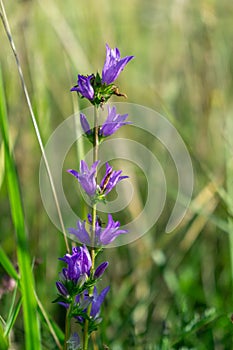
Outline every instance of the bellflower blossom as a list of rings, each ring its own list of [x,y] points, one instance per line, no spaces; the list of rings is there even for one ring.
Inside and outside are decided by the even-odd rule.
[[[108,265],[107,261],[101,262],[98,267],[94,266],[98,254],[102,251],[103,246],[110,244],[120,235],[129,232],[120,227],[120,221],[114,221],[111,214],[108,214],[107,224],[103,223],[98,215],[97,202],[104,201],[109,192],[122,180],[129,177],[122,175],[122,170],[114,170],[107,161],[105,172],[100,182],[97,181],[97,169],[100,163],[98,149],[97,145],[105,138],[112,135],[122,126],[131,123],[126,121],[128,114],[117,114],[116,107],[112,107],[108,106],[108,111],[107,118],[101,126],[99,123],[99,117],[97,110],[105,104],[112,95],[127,97],[124,93],[119,92],[118,88],[114,83],[123,69],[134,56],[120,57],[120,52],[118,48],[112,49],[106,43],[106,56],[102,71],[102,76],[97,72],[96,74],[84,75],[78,74],[77,85],[71,88],[71,91],[76,91],[80,97],[88,99],[90,103],[94,106],[96,112],[94,116],[94,128],[91,128],[86,117],[82,112],[80,115],[80,122],[86,136],[94,146],[96,146],[93,156],[93,164],[89,167],[85,161],[81,159],[79,171],[69,169],[68,172],[76,178],[84,191],[89,197],[92,208],[91,212],[84,221],[78,220],[76,228],[70,228],[69,233],[74,236],[84,245],[72,248],[72,253],[69,253],[69,248],[66,241],[68,253],[59,259],[63,261],[68,265],[60,272],[60,277],[56,284],[58,295],[55,301],[64,306],[67,310],[67,314],[65,332],[64,347],[81,348],[79,336],[75,332],[70,338],[70,318],[74,317],[76,322],[80,323],[83,333],[82,347],[86,350],[89,348],[89,338],[91,333],[96,330],[101,319],[100,314],[100,308],[109,290],[109,286],[105,288],[98,294],[96,286],[98,280],[102,277]],[[88,251],[86,245],[90,246]]]
[[[97,167],[100,161],[97,161],[93,163],[90,169],[88,167],[85,161],[81,159],[80,166],[80,172],[70,169],[67,171],[77,178],[82,187],[87,194],[91,197],[96,197],[95,199],[103,200],[108,193],[117,185],[117,183],[126,178],[129,176],[121,176],[122,170],[116,171],[106,162],[106,171],[104,176],[99,186],[97,185],[96,180],[96,175]]]
[[[87,136],[90,135],[94,134],[93,133],[91,130],[90,126],[86,117],[85,114],[81,113],[80,114],[80,122],[83,130]]]
[[[121,115],[116,113],[116,107],[114,106],[111,108],[109,105],[108,107],[108,116],[106,120],[102,126],[101,126],[99,131],[99,135],[102,136],[106,137],[111,135],[117,131],[118,129],[124,125],[131,124],[131,122],[125,122],[125,121],[128,116],[128,114],[125,114]]]
[[[119,92],[118,88],[113,84],[112,84],[117,78],[126,65],[134,56],[127,56],[123,58],[120,57],[120,52],[118,48],[112,49],[106,43],[106,56],[104,65],[102,71],[102,78],[98,73],[85,76],[86,75],[78,75],[77,85],[73,86],[70,91],[75,91],[79,93],[83,98],[87,98],[94,106],[102,106],[113,94],[118,96],[122,96],[126,97],[126,95]]]
[[[63,306],[68,309],[70,302],[75,295],[76,304],[79,303],[79,309],[87,307],[87,300],[85,300],[85,305],[79,302],[79,297],[77,293],[82,293],[86,286],[87,281],[91,278],[92,281],[99,279],[104,273],[109,264],[107,261],[101,263],[95,270],[91,277],[91,272],[92,264],[91,257],[89,252],[85,245],[79,247],[73,247],[72,254],[68,254],[59,259],[64,261],[68,264],[67,268],[63,268],[62,272],[60,275],[60,281],[56,281],[56,285],[59,295],[59,296],[56,300]]]
[[[90,274],[90,270],[92,266],[92,262],[90,254],[86,246],[84,245],[85,246],[77,247],[73,247],[72,252],[72,254],[66,254],[63,258],[59,258],[59,260],[61,260],[67,263],[67,268],[63,268],[62,273],[63,276],[66,281],[73,281],[75,285],[80,279],[88,277]]]
[[[106,57],[104,65],[102,71],[102,83],[109,84],[113,83],[117,78],[126,65],[130,60],[134,58],[134,56],[127,56],[123,58],[120,58],[120,52],[118,48],[112,49],[106,43]]]
[[[94,89],[92,85],[92,82],[94,78],[94,74],[86,76],[80,75],[78,75],[77,85],[76,85],[69,91],[76,91],[81,94],[81,96],[86,98],[89,100],[93,100],[94,96]]]
[[[100,310],[102,304],[108,292],[109,292],[110,286],[108,286],[105,288],[98,294],[96,286],[94,286],[93,295],[89,296],[88,292],[86,289],[84,292],[84,301],[82,301],[82,303],[86,301],[85,300],[90,304],[91,303],[90,319],[95,322],[98,323],[101,321],[101,318],[99,318]],[[82,324],[84,323],[84,318],[81,316],[76,317],[76,318],[79,323]],[[81,299],[80,295],[79,297],[78,295],[75,302],[80,303]],[[84,312],[86,311],[84,310],[83,310]]]
[[[96,269],[94,275],[94,279],[98,279],[98,278],[102,277],[102,276],[109,264],[106,260],[105,262],[101,263]]]
[[[117,183],[126,178],[128,178],[128,176],[121,176],[122,170],[116,171],[115,172],[111,166],[110,166],[108,162],[106,162],[106,171],[104,176],[100,184],[100,194],[102,194],[106,195],[115,187]]]
[[[127,122],[125,121],[128,116],[128,114],[122,114],[124,115],[117,114],[115,105],[112,108],[108,105],[108,115],[105,121],[102,126],[99,127],[99,132],[98,132],[100,137],[107,137],[113,134],[120,128],[125,125],[130,124],[131,124],[131,122]],[[80,113],[80,121],[82,128],[86,135],[90,140],[92,140],[93,132],[93,130],[91,130],[90,126],[86,117],[83,113]]]
[[[125,234],[129,232],[126,230],[120,229],[120,222],[118,221],[114,221],[111,214],[108,214],[108,222],[105,228],[102,227],[102,223],[97,219],[99,218],[96,219],[95,230],[95,245],[98,246],[102,246],[107,245],[114,241],[120,234]],[[70,228],[69,231],[70,234],[74,234],[78,239],[80,242],[87,245],[91,245],[90,235],[89,234],[86,228],[86,221],[84,220],[83,222],[79,221],[77,223],[77,228]],[[92,224],[92,217],[89,213],[88,217],[88,221],[90,225]],[[92,230],[91,226],[90,230]]]
[[[75,170],[70,169],[68,170],[67,171],[77,178],[82,187],[86,193],[90,196],[94,196],[96,192],[97,186],[95,178],[97,169],[97,167],[100,161],[97,161],[93,163],[90,169],[88,167],[85,161],[81,159],[80,166],[80,173]]]
[[[90,254],[86,246],[84,244],[83,246],[73,247],[72,250],[72,254],[67,253],[64,257],[58,259],[64,261],[67,265],[67,267],[63,269],[60,275],[60,280],[56,282],[56,286],[59,294],[58,298],[54,301],[60,302],[58,303],[67,308],[72,301],[72,297],[76,295],[78,291],[85,289],[84,283],[90,278],[90,274],[92,266],[92,262]],[[96,270],[98,276],[94,278],[99,278],[104,272],[108,265],[108,262],[102,263]]]
[[[100,313],[100,309],[103,302],[106,296],[109,291],[110,287],[109,286],[105,288],[98,294],[96,286],[94,286],[93,297],[93,299],[91,305],[91,311],[90,316],[95,320],[97,319]]]

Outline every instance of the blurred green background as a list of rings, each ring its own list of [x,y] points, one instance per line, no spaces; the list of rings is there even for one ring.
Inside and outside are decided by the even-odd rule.
[[[229,0],[175,0],[87,1],[61,0],[16,1],[8,0],[5,4],[10,25],[44,144],[59,124],[74,112],[78,98],[68,90],[76,83],[77,73],[87,74],[101,70],[105,57],[105,43],[120,49],[122,56],[132,55],[136,56],[116,82],[120,90],[127,93],[129,102],[147,106],[159,112],[173,123],[183,138],[192,158],[195,178],[194,193],[189,212],[179,227],[170,235],[164,232],[174,201],[174,169],[167,169],[168,191],[166,206],[157,224],[141,239],[129,245],[105,250],[104,257],[111,263],[101,285],[111,284],[111,290],[104,309],[105,317],[97,338],[97,344],[107,344],[110,349],[232,349],[233,327],[230,318],[232,313],[233,247],[232,230],[233,200],[232,131],[233,105],[232,101],[233,83],[233,3]],[[64,327],[64,309],[50,302],[56,298],[55,282],[62,265],[57,259],[65,253],[64,239],[48,218],[40,197],[38,174],[41,154],[20,83],[14,57],[2,25],[0,35],[0,61],[7,103],[11,143],[14,150],[24,207],[26,224],[29,233],[30,255],[36,262],[34,270],[37,292],[44,306],[60,326]],[[0,163],[0,218],[1,246],[16,266],[16,243],[10,213],[2,147]],[[12,340],[15,345],[14,349],[23,349],[24,330],[20,316],[12,332]],[[44,349],[57,349],[51,336],[42,325],[42,341]],[[1,316],[6,318],[12,293],[5,293],[0,300]],[[80,108],[89,106],[85,100],[79,100]],[[73,158],[74,166],[77,170],[79,159]],[[140,175],[137,180],[139,189],[142,185]],[[64,182],[69,184],[69,180],[64,176]],[[2,268],[1,282],[5,273]]]

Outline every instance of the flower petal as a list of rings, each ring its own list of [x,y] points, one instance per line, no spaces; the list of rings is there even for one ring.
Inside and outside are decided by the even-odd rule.
[[[120,52],[118,48],[112,49],[106,43],[106,57],[102,72],[102,83],[109,84],[113,83],[117,78],[122,70],[123,70],[125,66],[134,56],[127,56],[121,59],[120,58]]]

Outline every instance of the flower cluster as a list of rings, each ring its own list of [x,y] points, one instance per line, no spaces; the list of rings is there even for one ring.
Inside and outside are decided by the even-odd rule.
[[[100,219],[98,217],[96,218],[95,229],[95,238],[94,245],[98,247],[101,247],[109,244],[114,241],[116,237],[117,237],[121,234],[125,234],[129,231],[120,229],[120,225],[119,221],[114,221],[111,214],[108,214],[108,223],[107,223],[105,228],[102,227],[102,223]],[[70,228],[69,230],[70,234],[72,234],[76,236],[80,242],[87,245],[91,245],[90,235],[89,235],[87,230],[86,227],[86,220],[82,221],[78,221],[77,224],[77,228]],[[92,222],[92,218],[91,214],[88,214],[88,222],[91,226]],[[91,235],[92,233],[92,225],[91,227],[90,225],[90,229]]]
[[[104,65],[102,71],[102,79],[98,73],[84,76],[79,74],[78,77],[77,84],[70,91],[75,91],[80,94],[80,96],[89,100],[92,104],[96,106],[100,105],[104,103],[114,94],[120,96],[126,96],[123,94],[119,93],[118,89],[113,83],[117,78],[126,65],[135,56],[127,56],[123,58],[120,57],[120,52],[118,48],[112,49],[106,44],[106,57]]]
[[[104,246],[111,244],[119,235],[126,234],[128,231],[121,228],[120,222],[114,220],[111,214],[108,214],[108,220],[104,225],[97,213],[97,206],[100,201],[105,202],[107,196],[116,186],[121,181],[129,177],[122,174],[122,170],[114,170],[112,166],[107,162],[105,164],[105,172],[101,180],[97,182],[98,168],[100,162],[97,151],[93,157],[93,162],[90,166],[83,160],[80,161],[80,166],[79,171],[72,169],[66,170],[77,179],[82,189],[89,198],[92,208],[91,213],[88,214],[86,220],[78,220],[75,228],[69,228],[69,234],[74,236],[79,241],[80,245],[72,248],[72,254],[67,253],[60,260],[67,264],[60,274],[60,278],[56,283],[56,287],[59,295],[55,301],[67,309],[67,314],[66,322],[73,318],[81,325],[83,332],[83,350],[87,350],[89,336],[97,327],[101,320],[100,313],[101,306],[109,290],[109,286],[98,293],[96,285],[98,280],[102,277],[108,265],[107,261],[101,262],[97,268],[95,266],[95,261]],[[117,86],[113,84],[126,65],[134,56],[120,57],[120,52],[118,48],[112,49],[106,44],[106,57],[102,72],[102,77],[97,73],[96,75],[92,74],[86,76],[82,75],[78,75],[77,84],[70,91],[76,91],[82,98],[86,98],[96,109],[103,105],[113,94],[120,96],[126,95],[119,93]],[[80,122],[85,135],[91,143],[95,146],[108,137],[114,134],[122,126],[132,123],[126,120],[129,114],[118,114],[115,106],[112,107],[108,106],[108,114],[104,123],[99,126],[99,121],[95,119],[94,128],[91,128],[86,116],[82,113],[80,115]],[[69,328],[66,324],[65,343],[73,346],[77,349],[81,347],[80,343],[80,339],[77,332],[70,336],[69,332]]]
[[[101,319],[99,317],[101,305],[104,301],[105,297],[109,290],[109,286],[105,288],[98,294],[96,286],[94,286],[93,293],[89,294],[90,287],[94,285],[97,279],[101,277],[108,266],[108,262],[106,261],[100,264],[95,270],[93,274],[91,274],[92,267],[92,262],[90,254],[86,246],[85,245],[78,247],[74,247],[72,250],[72,254],[66,254],[63,258],[59,258],[67,264],[67,267],[63,269],[60,275],[60,280],[56,282],[56,285],[59,295],[55,301],[67,309],[72,305],[71,316],[75,318],[77,322],[83,325],[85,319],[88,319],[90,323],[90,329],[94,330]],[[87,308],[90,307],[90,316],[87,315]]]
[[[128,178],[128,176],[121,176],[122,170],[115,171],[106,161],[106,169],[105,174],[100,183],[98,186],[96,180],[96,175],[98,164],[99,166],[100,160],[93,163],[89,170],[87,163],[83,160],[81,160],[80,165],[80,172],[72,169],[66,170],[79,180],[79,182],[83,189],[86,193],[92,200],[94,202],[98,201],[105,200],[106,195],[117,185],[117,183],[124,179]]]

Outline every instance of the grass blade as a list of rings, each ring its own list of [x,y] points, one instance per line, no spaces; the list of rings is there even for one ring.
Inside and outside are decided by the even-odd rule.
[[[15,278],[13,279],[18,280],[19,278],[19,277],[13,265],[0,245],[0,263],[10,277]]]
[[[20,274],[20,282],[22,298],[25,335],[25,349],[27,350],[40,349],[40,336],[38,319],[37,314],[37,304],[34,292],[34,280],[31,267],[27,236],[24,219],[23,208],[20,193],[20,191],[15,163],[9,147],[9,134],[8,129],[6,105],[2,79],[0,70],[0,128],[2,135],[5,151],[5,167],[11,211],[12,218],[16,234],[17,242],[17,255]]]
[[[8,348],[8,341],[4,334],[3,328],[1,322],[0,323],[0,349],[3,350],[7,350]]]
[[[42,319],[44,319],[49,329],[50,333],[54,339],[55,342],[59,350],[62,350],[62,345],[60,344],[64,342],[64,334],[61,330],[56,324],[53,320],[51,320],[49,316],[46,312],[44,308],[37,295],[36,295],[38,306],[38,311]]]
[[[11,310],[6,323],[4,334],[5,336],[9,336],[9,334],[14,325],[15,322],[19,313],[22,303],[22,298],[20,298],[17,303]]]
[[[37,121],[33,110],[31,102],[26,84],[24,78],[22,69],[20,63],[18,54],[12,37],[10,28],[5,10],[5,8],[2,0],[0,0],[1,9],[0,14],[1,19],[6,33],[12,50],[14,54],[21,83],[22,87],[30,114],[33,125],[40,148],[45,165],[47,172],[49,178],[50,184],[54,198],[54,200],[58,215],[62,230],[64,239],[68,253],[70,250],[66,235],[66,231],[64,225],[61,211],[60,206],[58,200],[56,191],[52,176],[45,152]]]

